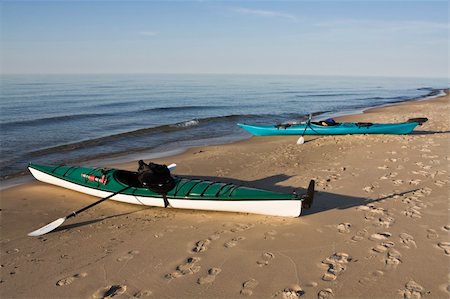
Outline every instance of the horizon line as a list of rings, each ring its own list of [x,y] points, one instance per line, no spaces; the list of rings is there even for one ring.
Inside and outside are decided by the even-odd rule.
[[[424,76],[416,75],[395,75],[365,74],[304,74],[300,73],[296,74],[290,73],[238,73],[200,72],[196,73],[192,72],[186,72],[174,73],[170,72],[166,73],[160,72],[125,72],[123,73],[109,72],[50,72],[48,73],[0,73],[0,76],[12,76],[16,75],[18,76],[33,75],[37,76],[42,75],[42,76],[51,75],[194,75],[192,76],[204,75],[221,76],[219,75],[240,76],[301,76],[324,77],[363,77],[386,78],[419,78],[442,79],[448,79],[448,76],[432,76],[422,75]]]

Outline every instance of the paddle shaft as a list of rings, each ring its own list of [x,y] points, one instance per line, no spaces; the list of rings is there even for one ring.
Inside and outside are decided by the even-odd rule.
[[[85,210],[89,209],[94,206],[101,203],[102,202],[109,199],[114,196],[127,190],[131,188],[131,186],[128,186],[110,195],[95,202],[89,205],[78,210],[73,212],[65,217],[65,219],[72,218],[70,217],[74,217],[78,214],[85,211]]]
[[[301,136],[302,137],[303,137],[307,129],[310,124],[311,118],[311,113],[308,118],[308,122],[307,120],[306,125],[304,130]]]

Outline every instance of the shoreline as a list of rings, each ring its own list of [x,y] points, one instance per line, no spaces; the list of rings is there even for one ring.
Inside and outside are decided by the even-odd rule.
[[[250,135],[246,138],[231,138],[233,141],[227,142],[210,143],[199,145],[188,145],[178,149],[172,148],[161,151],[144,150],[133,152],[129,154],[115,154],[108,158],[96,158],[84,160],[80,160],[78,164],[75,161],[74,164],[78,165],[88,165],[105,166],[109,164],[124,164],[133,161],[153,159],[159,159],[184,153],[192,149],[203,147],[222,145],[237,143],[251,139],[253,136]],[[449,91],[449,89],[435,89],[426,96],[399,102],[387,104],[354,110],[346,112],[337,112],[329,115],[326,113],[321,114],[316,119],[322,119],[330,117],[339,120],[344,121],[358,115],[362,115],[366,113],[370,113],[371,110],[376,109],[421,101],[426,101],[445,96]],[[4,179],[0,181],[0,191],[16,186],[32,182],[34,178],[28,173],[28,169],[19,173],[11,175],[10,178]]]
[[[119,298],[300,298],[366,298],[369,292],[371,298],[448,298],[450,294],[450,271],[448,264],[450,253],[449,191],[450,183],[449,170],[450,98],[449,94],[432,100],[409,102],[373,109],[365,113],[346,117],[349,121],[404,120],[416,116],[425,116],[430,119],[411,135],[372,135],[306,136],[304,145],[296,145],[297,136],[255,137],[235,143],[191,148],[182,154],[155,159],[157,163],[178,163],[174,174],[220,181],[230,181],[251,187],[283,192],[306,188],[310,179],[316,179],[316,194],[313,206],[298,218],[285,218],[245,214],[145,207],[108,201],[78,215],[53,232],[38,238],[30,238],[26,234],[69,212],[90,204],[98,199],[51,185],[34,182],[2,190],[1,278],[0,293],[7,298],[103,298],[107,296]],[[112,166],[135,171],[137,164],[134,160]]]

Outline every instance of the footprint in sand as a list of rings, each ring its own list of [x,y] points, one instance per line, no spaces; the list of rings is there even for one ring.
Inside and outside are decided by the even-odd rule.
[[[392,179],[398,176],[398,173],[396,172],[390,172],[390,173],[381,177],[380,176],[380,180],[390,179],[390,178]]]
[[[96,299],[99,298],[103,299],[104,298],[111,298],[122,294],[126,292],[127,287],[124,285],[112,285],[110,286],[109,286],[101,288],[95,292],[92,296],[92,297]]]
[[[148,290],[144,290],[136,292],[133,296],[133,298],[138,298],[149,297],[153,294],[152,291]]]
[[[203,239],[205,240],[201,240],[196,243],[195,246],[192,250],[194,252],[203,252],[207,250],[209,245],[211,244],[211,240],[207,239]]]
[[[69,277],[67,277],[57,281],[56,285],[59,286],[64,286],[69,285],[79,278],[83,278],[87,276],[88,274],[84,272],[83,273],[79,273]]]
[[[385,261],[386,268],[389,269],[395,269],[401,262],[402,264],[401,257],[402,256],[400,252],[394,249],[390,249],[387,254]]]
[[[412,185],[416,186],[420,184],[421,180],[419,179],[414,179],[416,180],[411,180],[410,179],[409,184]]]
[[[431,229],[427,229],[427,238],[430,239],[437,239],[439,236],[436,231],[437,230]]]
[[[418,299],[422,297],[422,295],[426,294],[427,293],[423,287],[411,279],[409,282],[405,284],[405,289],[399,290],[399,294],[403,296],[404,298],[409,299]]]
[[[402,203],[407,204],[413,204],[416,200],[417,202],[417,198],[413,196],[409,197],[405,197],[402,199]]]
[[[407,208],[401,213],[407,217],[418,219],[422,217],[421,214],[421,212],[419,211],[421,208],[417,206],[412,206]]]
[[[403,180],[397,179],[399,180],[394,180],[392,181],[394,185],[398,186],[403,184],[405,182]]]
[[[15,254],[20,252],[20,250],[16,248],[15,249],[7,250],[6,253],[9,254]]]
[[[388,232],[380,232],[382,233],[378,233],[372,234],[369,238],[369,240],[376,241],[381,240],[385,240],[392,236],[392,234]]]
[[[410,235],[406,233],[401,233],[399,237],[400,237],[400,241],[403,245],[406,248],[410,248],[412,247],[417,248],[416,242],[414,240],[413,236]]]
[[[284,299],[286,298],[291,299],[297,299],[303,296],[305,293],[299,286],[295,286],[293,287],[285,288],[285,289],[276,293],[273,297],[280,297]]]
[[[363,190],[368,193],[373,192],[373,189],[376,188],[372,185],[368,186],[367,186],[362,189]]]
[[[222,271],[220,268],[212,268],[208,270],[208,274],[205,276],[199,278],[197,282],[199,284],[206,284],[211,283],[215,280],[217,275]]]
[[[350,233],[351,224],[349,223],[340,223],[337,227],[339,233]]]
[[[239,232],[244,231],[250,229],[254,227],[254,224],[242,224],[239,223],[231,225],[233,226],[230,230],[230,232]],[[229,225],[225,225],[223,226],[227,226]]]
[[[139,254],[139,251],[135,250],[131,251],[130,251],[125,255],[118,258],[117,259],[118,262],[127,261],[131,259],[136,255]]]
[[[244,240],[245,240],[245,237],[241,236],[240,236],[233,238],[229,241],[224,244],[224,245],[226,248],[230,248],[235,247],[238,243],[239,241]]]
[[[208,237],[208,239],[212,241],[215,240],[219,239],[221,236],[222,232],[215,232],[215,233]]]
[[[450,255],[450,242],[440,242],[436,245],[440,248],[443,249],[446,255]]]
[[[395,163],[399,160],[395,158],[389,158],[384,160],[386,161],[384,162],[390,162]]]
[[[442,292],[447,293],[449,295],[450,295],[450,273],[448,274],[447,275],[447,282],[443,284],[440,285],[439,288]],[[450,297],[447,297],[449,298],[450,298]]]
[[[364,219],[368,221],[376,220],[375,219],[375,215],[368,213],[364,215]]]
[[[329,299],[334,297],[334,295],[332,289],[328,288],[320,290],[317,296],[318,296],[318,299]]]
[[[264,234],[264,239],[267,240],[273,240],[275,239],[275,235],[277,235],[277,232],[273,230],[269,231]]]
[[[243,288],[241,289],[240,294],[244,295],[245,296],[250,296],[253,294],[253,290],[259,283],[257,280],[252,278],[253,279],[251,279],[247,281],[242,284]]]
[[[270,260],[271,260],[276,256],[272,253],[270,252],[266,252],[262,254],[262,259],[258,260],[257,262],[258,266],[263,267],[268,265]]]
[[[375,270],[377,271],[370,272],[368,277],[364,277],[360,279],[359,280],[358,282],[363,285],[367,285],[371,283],[377,282],[384,274],[384,272],[380,270]]]
[[[446,181],[440,180],[436,180],[434,183],[436,186],[441,187],[445,186],[447,183]]]
[[[379,244],[372,248],[372,251],[379,253],[383,253],[387,250],[395,245],[394,243],[389,241],[390,242],[384,242],[380,244]]]
[[[365,219],[368,220],[373,220],[381,215],[385,215],[386,214],[386,210],[380,207],[376,207],[373,205],[369,205],[365,206],[361,206],[357,208],[357,210],[366,212],[365,215]]]
[[[356,235],[351,238],[353,241],[357,242],[362,240],[367,236],[368,232],[366,229],[362,229],[364,230],[360,230],[356,232]]]
[[[420,175],[424,177],[427,177],[429,174],[429,172],[423,171],[411,171],[411,173],[416,175]]]
[[[193,274],[199,272],[201,267],[196,265],[196,263],[200,261],[200,257],[191,257],[187,259],[185,264],[180,264],[182,265],[177,266],[176,271],[175,271],[164,276],[168,279],[180,278],[179,277],[189,274]]]
[[[445,231],[449,232],[450,230],[450,225],[446,225],[442,227],[442,230]]]
[[[388,228],[395,222],[395,218],[388,215],[383,215],[379,217],[378,218],[376,224],[376,225],[381,226],[387,228]]]
[[[322,264],[326,265],[328,267],[327,272],[323,275],[322,280],[327,281],[332,281],[336,279],[338,275],[340,275],[342,272],[346,270],[346,265],[348,262],[352,260],[352,259],[348,254],[344,253],[336,253],[322,261]]]

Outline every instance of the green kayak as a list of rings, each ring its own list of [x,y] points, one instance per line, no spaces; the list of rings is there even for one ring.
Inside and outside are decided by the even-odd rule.
[[[217,182],[173,176],[174,186],[164,195],[142,186],[138,178],[139,173],[125,170],[67,166],[49,166],[29,164],[29,170],[37,180],[98,197],[105,197],[113,195],[110,199],[118,201],[134,204],[163,207],[251,213],[276,216],[293,217],[300,216],[302,208],[309,208],[312,204],[314,189],[314,181],[311,181],[307,191],[303,196],[295,193],[288,194],[241,186],[230,183]]]

